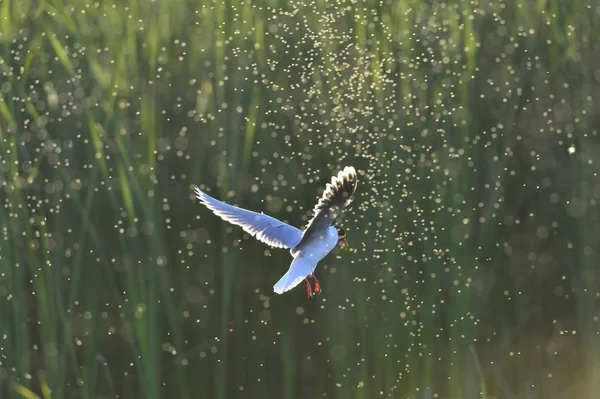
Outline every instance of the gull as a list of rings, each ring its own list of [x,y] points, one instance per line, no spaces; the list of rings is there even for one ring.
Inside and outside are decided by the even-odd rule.
[[[345,249],[349,247],[344,229],[332,223],[342,210],[352,202],[357,185],[357,175],[354,167],[348,166],[331,178],[331,183],[327,184],[323,194],[313,210],[313,216],[304,231],[263,213],[259,213],[233,206],[220,201],[208,195],[196,186],[194,190],[197,198],[216,215],[228,222],[241,227],[247,233],[272,247],[289,249],[293,260],[287,272],[273,287],[275,293],[281,294],[294,288],[304,280],[306,283],[308,296],[312,298],[313,292],[308,277],[312,277],[315,282],[314,293],[321,293],[321,287],[314,274],[318,262],[324,258],[339,242],[341,247]]]

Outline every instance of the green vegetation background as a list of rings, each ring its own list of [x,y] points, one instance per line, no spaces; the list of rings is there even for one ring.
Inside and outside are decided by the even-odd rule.
[[[598,233],[600,86],[600,6],[593,0],[419,1],[266,1],[128,0],[122,1],[0,0],[0,385],[0,398],[89,398],[596,398],[600,388]],[[192,186],[198,184],[216,197],[303,226],[329,176],[348,164],[360,170],[357,199],[339,221],[347,230],[352,251],[336,250],[320,264],[317,274],[325,292],[309,300],[302,285],[280,297],[271,288],[291,262],[287,251],[272,250],[218,219],[193,199]]]

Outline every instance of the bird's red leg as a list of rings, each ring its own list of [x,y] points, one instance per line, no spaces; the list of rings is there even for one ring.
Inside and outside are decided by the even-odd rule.
[[[315,281],[315,293],[319,293],[320,294],[322,290],[321,290],[319,282],[313,272],[312,277]]]
[[[305,280],[307,287],[307,291],[308,297],[312,297],[313,295],[310,283],[308,279],[309,278],[305,278]]]

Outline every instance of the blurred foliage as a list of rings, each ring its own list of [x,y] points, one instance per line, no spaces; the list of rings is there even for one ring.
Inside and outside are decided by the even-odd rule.
[[[0,330],[0,398],[313,398],[595,398],[600,390],[599,282],[599,177],[600,7],[595,0],[391,1],[273,1],[126,0],[122,1],[0,0]],[[193,184],[227,202],[263,212],[302,227],[330,175],[350,164],[360,172],[357,199],[338,221],[347,230],[351,251],[334,250],[316,269],[325,293],[309,300],[301,287],[279,297],[271,289],[290,264],[288,252],[268,248],[211,214],[193,198]]]

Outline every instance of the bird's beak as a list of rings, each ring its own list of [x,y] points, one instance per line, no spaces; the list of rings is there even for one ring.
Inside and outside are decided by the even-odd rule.
[[[341,238],[339,241],[340,245],[342,249],[349,249],[349,245],[347,240],[345,239],[347,238]]]

